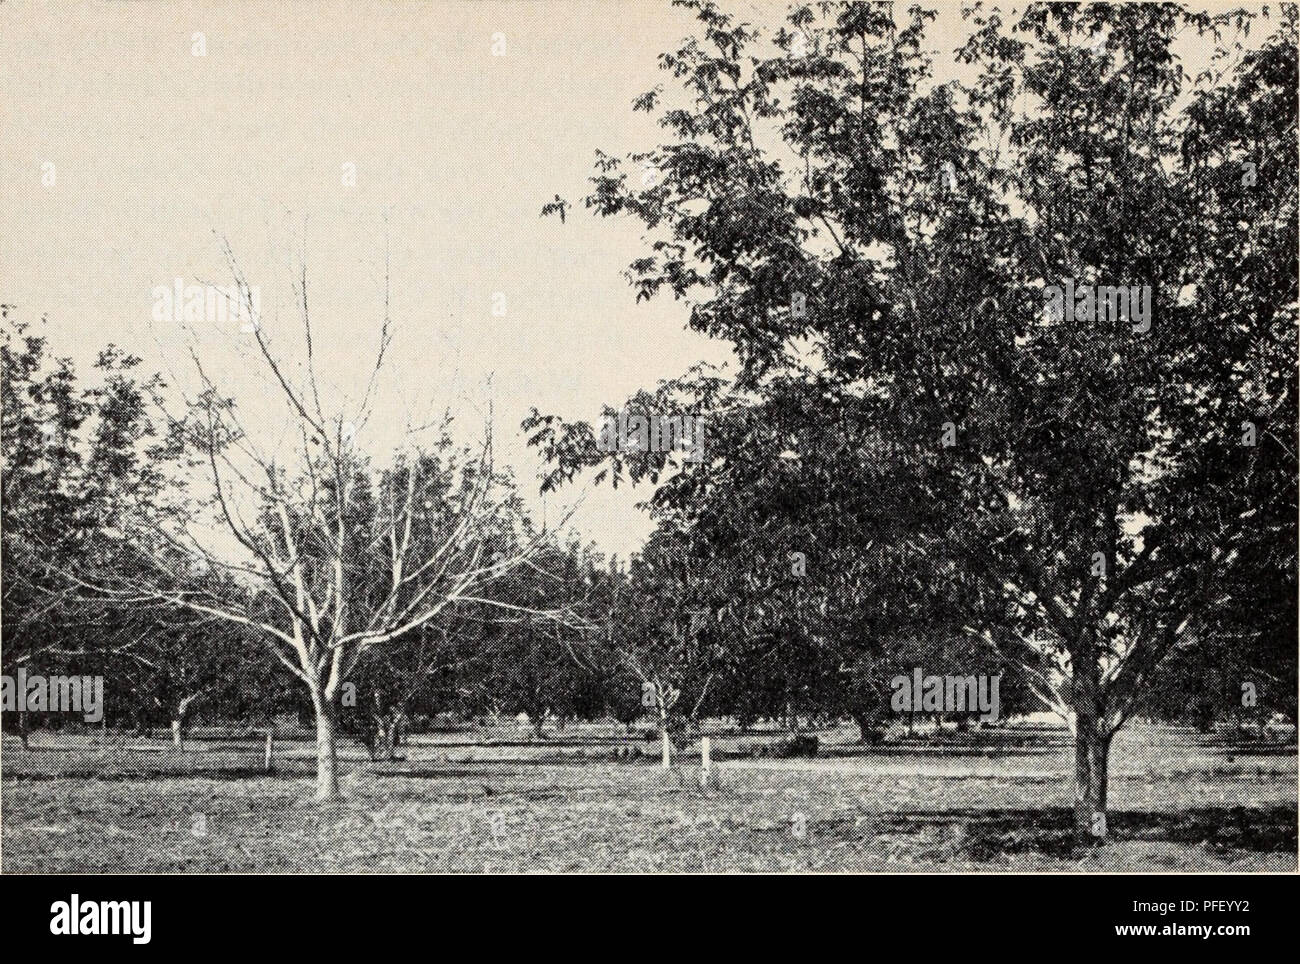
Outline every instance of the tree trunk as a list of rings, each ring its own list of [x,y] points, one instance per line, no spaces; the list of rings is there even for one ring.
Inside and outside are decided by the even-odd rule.
[[[1100,669],[1095,658],[1089,656],[1072,659],[1075,668],[1071,685],[1074,706],[1076,746],[1075,767],[1075,832],[1080,838],[1092,840],[1104,839],[1108,833],[1107,814],[1108,752],[1111,738],[1102,710]]]
[[[201,697],[202,689],[198,692],[192,693],[180,699],[172,723],[173,743],[177,749],[183,749],[183,737],[194,703]]]
[[[879,726],[870,713],[864,712],[851,714],[853,719],[860,731],[860,742],[866,744],[873,744],[881,742],[883,735]]]
[[[29,730],[26,713],[18,712],[14,712],[6,715],[4,719],[13,723],[13,732],[16,732],[20,739],[23,750],[30,750],[29,737]]]
[[[399,715],[394,711],[390,711],[385,718],[385,735],[384,758],[389,761],[394,761],[398,760],[397,748],[399,741]]]
[[[337,772],[337,760],[333,714],[333,708],[321,698],[316,698],[315,703],[317,742],[316,800],[323,801],[336,799],[340,796]]]
[[[662,769],[667,770],[671,768],[672,750],[672,744],[669,729],[669,722],[667,710],[661,697],[659,704],[659,725],[661,741],[661,763]]]
[[[372,717],[372,725],[368,749],[372,761],[392,760],[396,757],[393,748],[393,738],[388,717],[384,715],[376,715]]]
[[[1098,733],[1095,726],[1080,728],[1076,736],[1076,754],[1075,777],[1076,785],[1075,826],[1076,832],[1081,838],[1100,839],[1107,837],[1107,798],[1109,737]]]

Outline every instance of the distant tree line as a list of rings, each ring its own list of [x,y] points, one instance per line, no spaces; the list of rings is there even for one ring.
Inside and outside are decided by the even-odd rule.
[[[539,737],[549,721],[615,719],[630,728],[641,721],[679,741],[707,718],[730,717],[743,729],[771,720],[789,727],[852,719],[867,742],[882,739],[891,722],[911,725],[924,716],[942,716],[967,726],[977,714],[898,714],[890,708],[890,680],[914,671],[999,677],[1002,718],[1049,707],[1033,675],[988,647],[973,645],[965,628],[983,602],[950,566],[936,566],[911,542],[905,499],[886,500],[893,488],[879,479],[853,509],[856,525],[836,525],[832,515],[845,505],[811,497],[808,485],[834,477],[845,451],[804,447],[798,472],[772,441],[768,461],[725,489],[699,490],[683,510],[660,498],[657,530],[630,560],[609,559],[582,542],[550,536],[528,562],[495,581],[493,606],[467,600],[358,661],[339,690],[338,726],[378,757],[393,756],[410,730],[524,713]],[[183,434],[150,413],[165,387],[159,377],[141,375],[139,360],[108,346],[85,378],[5,308],[3,345],[3,672],[105,676],[105,725],[142,734],[162,730],[182,739],[196,721],[254,729],[288,713],[310,725],[313,707],[291,672],[254,638],[254,629],[174,606],[137,605],[78,592],[77,574],[88,556],[105,565],[132,557],[129,516],[147,502],[157,509],[187,498],[176,478],[190,463]],[[1268,654],[1226,642],[1171,661],[1150,695],[1150,715],[1201,724],[1241,715],[1241,678],[1258,679],[1256,719],[1278,709],[1294,717],[1294,690],[1251,668]],[[203,568],[177,550],[168,560],[178,585],[204,598],[237,600],[254,614],[271,604],[266,591],[219,567]],[[61,714],[6,714],[5,729],[24,737],[31,728],[79,725]],[[501,502],[525,532],[533,525],[515,496]],[[714,431],[755,431],[755,426],[723,422]],[[376,500],[360,498],[357,511],[378,512]]]

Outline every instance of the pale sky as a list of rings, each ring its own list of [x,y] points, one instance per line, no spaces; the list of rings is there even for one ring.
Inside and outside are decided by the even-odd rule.
[[[9,1],[0,6],[0,294],[27,321],[47,313],[53,349],[87,363],[110,340],[189,380],[188,339],[179,326],[152,320],[154,287],[231,280],[216,235],[226,236],[250,283],[261,287],[264,329],[289,357],[299,357],[292,281],[305,254],[319,371],[340,393],[357,393],[379,340],[386,237],[391,250],[392,392],[357,444],[381,449],[401,432],[404,405],[486,403],[491,389],[499,448],[532,494],[536,462],[517,436],[527,408],[583,419],[704,359],[722,363],[729,351],[685,329],[687,307],[668,298],[637,303],[621,272],[643,252],[635,224],[571,212],[567,223],[538,217],[541,205],[558,193],[573,201],[583,196],[596,148],[615,154],[654,145],[662,134],[653,119],[629,109],[634,97],[666,79],[654,61],[690,31],[690,14],[660,2],[196,3],[35,4]],[[607,550],[627,554],[650,529],[624,489],[593,493],[577,520],[579,530]],[[205,333],[196,347],[206,366],[252,412],[265,388],[252,378],[242,354],[249,338],[234,325]],[[785,5],[740,3],[731,9],[766,24],[774,24]],[[941,28],[957,25],[957,2],[945,2]],[[931,38],[950,51],[959,38],[955,31]],[[492,315],[495,293],[505,295],[506,316]],[[505,56],[492,55],[495,34],[504,34]],[[355,187],[343,184],[345,164],[355,165]],[[206,55],[193,53],[200,32]]]

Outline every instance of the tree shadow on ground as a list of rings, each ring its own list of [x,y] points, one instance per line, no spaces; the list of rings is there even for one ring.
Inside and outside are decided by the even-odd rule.
[[[377,764],[366,772],[371,776],[383,778],[436,780],[466,778],[484,778],[488,777],[501,778],[517,776],[517,771],[509,769],[496,769],[492,767],[478,766],[450,767],[444,764],[434,765],[398,767]]]
[[[56,772],[11,773],[4,776],[5,781],[22,782],[55,782],[69,780],[84,780],[104,782],[175,780],[191,778],[202,778],[222,780],[287,779],[299,780],[304,776],[311,776],[313,771],[303,768],[296,770],[278,766],[269,772],[260,767],[222,766],[188,768],[158,768],[123,770],[108,772],[81,769]]]
[[[1297,845],[1297,815],[1293,806],[1196,808],[1173,811],[1113,811],[1108,815],[1109,843],[1135,841],[1203,845],[1216,852],[1295,853]],[[1032,810],[956,811],[904,814],[884,818],[877,830],[914,834],[941,822],[962,830],[959,851],[973,861],[986,861],[1005,855],[1036,854],[1063,859],[1081,857],[1095,846],[1075,837],[1072,811],[1067,807]]]
[[[7,773],[4,777],[5,782],[56,782],[70,780],[82,780],[104,782],[134,782],[199,778],[228,781],[286,780],[297,781],[315,776],[314,762],[305,761],[298,763],[276,764],[270,772],[259,766],[216,766],[181,768],[143,768],[107,772],[80,770],[56,772]],[[443,764],[411,769],[360,769],[340,768],[340,775],[355,773],[388,778],[408,778],[438,780],[482,777],[484,773],[483,767],[456,767]]]

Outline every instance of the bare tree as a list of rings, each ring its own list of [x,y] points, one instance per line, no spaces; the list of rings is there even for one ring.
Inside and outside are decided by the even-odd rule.
[[[454,606],[468,604],[523,608],[492,598],[492,583],[530,558],[541,544],[508,485],[508,477],[494,468],[490,412],[480,445],[459,448],[448,433],[449,416],[435,425],[408,429],[400,452],[380,471],[357,449],[355,436],[368,422],[391,338],[386,298],[378,351],[361,402],[348,412],[327,413],[315,367],[305,268],[296,284],[306,353],[299,385],[269,344],[244,275],[226,245],[226,253],[249,318],[255,357],[286,410],[291,441],[268,452],[259,448],[232,399],[218,390],[195,351],[191,353],[202,387],[183,415],[168,416],[172,431],[182,435],[211,491],[207,505],[218,526],[199,524],[194,505],[134,515],[136,557],[101,570],[89,562],[66,574],[80,590],[122,605],[172,606],[248,628],[308,690],[314,711],[317,737],[316,798],[324,801],[339,795],[335,726],[343,687],[368,651],[414,637]],[[211,592],[204,572],[230,572],[245,589],[241,599]],[[234,557],[217,549],[216,529],[224,529],[243,550]],[[428,427],[440,430],[432,443],[421,442]]]

